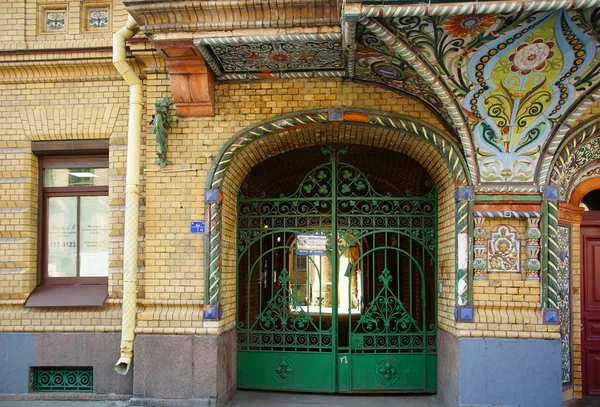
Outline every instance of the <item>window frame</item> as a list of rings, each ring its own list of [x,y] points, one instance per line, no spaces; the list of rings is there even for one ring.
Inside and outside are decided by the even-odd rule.
[[[40,157],[39,175],[40,185],[40,227],[41,234],[39,238],[40,243],[38,253],[40,254],[39,259],[38,273],[40,285],[46,286],[57,285],[108,285],[108,276],[102,276],[84,277],[80,276],[68,277],[52,277],[48,275],[48,268],[49,252],[48,248],[49,204],[49,198],[56,197],[77,197],[78,207],[79,209],[80,198],[87,196],[109,196],[108,180],[105,186],[83,186],[49,187],[44,186],[44,169],[83,168],[109,168],[109,158],[107,154],[91,154],[74,156],[58,155],[52,155]],[[79,253],[80,248],[79,241],[80,237],[78,231],[77,244],[77,269],[79,273]],[[79,229],[80,222],[80,211],[78,209],[77,223]]]

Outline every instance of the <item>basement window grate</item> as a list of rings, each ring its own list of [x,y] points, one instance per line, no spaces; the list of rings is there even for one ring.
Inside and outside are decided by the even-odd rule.
[[[33,381],[32,388],[34,392],[93,392],[93,367],[32,367]]]

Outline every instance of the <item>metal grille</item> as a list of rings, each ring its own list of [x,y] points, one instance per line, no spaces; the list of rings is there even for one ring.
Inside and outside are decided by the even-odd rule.
[[[33,381],[33,392],[93,392],[93,367],[32,367]]]
[[[330,156],[330,162],[314,167],[306,173],[294,192],[276,195],[269,191],[252,198],[241,194],[238,201],[238,296],[237,307],[238,385],[243,388],[319,391],[363,391],[371,389],[430,391],[434,389],[437,346],[436,274],[437,266],[437,194],[431,182],[425,179],[417,197],[406,191],[401,197],[376,191],[367,175],[356,167],[338,160],[338,155],[345,152],[342,148],[335,150],[322,149]],[[313,238],[321,242],[316,254],[307,249],[299,241]]]

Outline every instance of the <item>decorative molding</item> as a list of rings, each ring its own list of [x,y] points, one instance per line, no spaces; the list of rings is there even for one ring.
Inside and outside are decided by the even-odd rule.
[[[548,211],[547,220],[547,248],[548,263],[547,278],[547,295],[548,307],[554,309],[558,309],[558,276],[559,258],[558,235],[558,201],[548,201],[547,204]]]
[[[52,107],[40,106],[24,108],[18,110],[26,137],[31,140],[89,139],[110,138],[120,111],[121,107],[114,104],[106,104],[102,105],[70,106],[58,106]]]
[[[442,132],[437,129],[410,117],[387,113],[372,113],[357,109],[345,108],[343,122],[365,124],[408,132],[426,140],[434,145],[446,158],[458,185],[468,185],[470,180],[462,154],[454,143]],[[277,117],[261,122],[234,135],[221,151],[216,161],[216,166],[209,176],[208,188],[219,188],[225,171],[230,163],[232,157],[248,144],[272,133],[278,133],[294,127],[329,123],[327,110],[321,109],[300,113],[295,113]]]
[[[456,205],[456,216],[455,214],[456,230],[455,236],[456,242],[456,249],[457,253],[456,258],[456,303],[459,306],[464,306],[470,303],[469,292],[469,254],[470,250],[469,227],[469,212],[470,208],[469,201],[459,201]]]
[[[122,78],[115,70],[109,55],[98,58],[91,62],[89,59],[83,60],[37,61],[22,61],[24,62],[12,61],[0,64],[0,84],[44,83],[94,81],[116,81]]]
[[[541,212],[535,211],[530,212],[522,211],[475,211],[473,215],[477,217],[488,218],[496,218],[500,219],[505,218],[526,219],[533,218],[541,218]]]
[[[255,74],[247,73],[242,74],[234,73],[224,74],[219,77],[217,81],[225,81],[240,80],[244,81],[251,80],[285,79],[304,78],[331,78],[342,77],[345,75],[345,71],[341,70],[339,71],[318,71],[306,72],[308,71],[300,72],[281,72],[259,73],[253,73]]]
[[[340,26],[340,21],[338,0],[327,0],[316,2],[312,0],[281,0],[266,7],[265,4],[249,0],[232,1],[228,0],[216,0],[209,2],[201,2],[192,0],[139,2],[135,0],[125,0],[124,3],[128,12],[135,18],[143,32],[152,33],[219,31],[246,29],[260,29],[298,27],[319,27]]]

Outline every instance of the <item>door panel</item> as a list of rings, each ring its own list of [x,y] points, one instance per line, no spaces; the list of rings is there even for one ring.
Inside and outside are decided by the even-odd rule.
[[[582,269],[584,293],[582,300],[582,346],[584,382],[584,396],[600,397],[600,274],[600,227],[592,227],[588,226],[581,229],[582,239]]]

